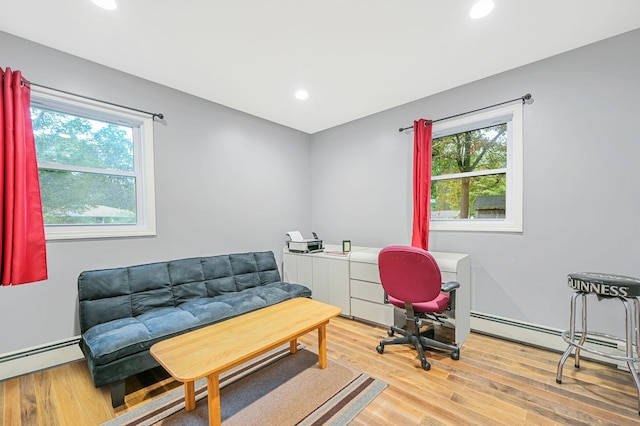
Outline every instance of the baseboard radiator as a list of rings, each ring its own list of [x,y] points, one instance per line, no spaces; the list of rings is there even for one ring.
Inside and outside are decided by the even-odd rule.
[[[84,358],[78,344],[80,337],[76,336],[71,338],[0,355],[0,381],[20,376],[67,363],[76,361]]]
[[[483,313],[471,312],[471,329],[475,332],[550,350],[558,352],[558,361],[560,357],[560,353],[566,351],[567,345],[561,336],[562,330],[496,316]],[[622,356],[626,355],[624,349],[616,341],[605,339],[587,337],[586,342],[588,346],[604,352]],[[626,363],[592,354],[581,350],[581,358],[593,360],[616,366],[627,371]]]

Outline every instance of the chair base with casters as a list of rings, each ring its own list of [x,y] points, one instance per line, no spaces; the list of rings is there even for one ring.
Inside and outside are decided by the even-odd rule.
[[[460,354],[460,350],[457,346],[444,343],[433,339],[434,335],[434,330],[430,329],[424,332],[420,332],[422,325],[422,321],[427,317],[422,317],[414,311],[413,307],[410,303],[406,303],[405,308],[407,313],[406,330],[391,325],[387,333],[391,338],[396,333],[403,335],[401,337],[380,341],[380,343],[376,348],[377,352],[381,354],[384,352],[384,345],[410,344],[414,346],[418,353],[421,361],[422,368],[427,371],[431,369],[431,365],[426,359],[424,348],[434,348],[451,351],[450,357],[455,360],[459,360]]]

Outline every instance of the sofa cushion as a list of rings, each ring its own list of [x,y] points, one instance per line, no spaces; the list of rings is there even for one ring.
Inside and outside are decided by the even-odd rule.
[[[236,284],[237,290],[240,291],[259,286],[269,283],[279,281],[280,277],[275,259],[271,252],[257,252],[255,253],[246,253],[229,255],[231,265]]]
[[[134,317],[149,311],[165,307],[175,307],[168,266],[167,262],[128,267],[128,276],[129,286],[131,293],[131,299],[132,313]]]
[[[82,337],[85,344],[91,355],[94,364],[99,365],[105,364],[130,354],[142,351],[150,347],[149,343],[153,338],[152,334],[144,324],[135,318],[123,318],[96,325],[85,332]]]
[[[241,275],[236,275],[235,277],[236,287],[238,291],[242,291],[248,289],[259,286],[261,284],[260,277],[259,273],[255,272],[256,273],[249,273]]]
[[[147,329],[153,338],[161,338],[193,328],[201,324],[199,320],[188,312],[183,310],[178,307],[174,307],[148,312],[135,318],[143,324]]]
[[[233,293],[237,292],[236,282],[233,276],[223,277],[215,279],[207,280],[205,283],[206,290],[209,297],[212,297],[228,293]]]
[[[235,316],[235,312],[231,305],[217,301],[217,298],[201,298],[197,299],[191,300],[180,305],[179,308],[188,312],[196,318],[203,324],[212,324],[219,321]]]
[[[156,263],[127,267],[128,274],[129,288],[132,293],[153,290],[160,288],[170,288],[171,282],[167,262],[163,262],[159,263]]]
[[[204,281],[204,273],[201,258],[189,258],[187,259],[175,260],[167,263],[168,267],[169,276],[172,284],[176,284],[196,282],[200,282]]]
[[[191,300],[204,297],[208,297],[208,292],[206,284],[202,282],[189,282],[184,284],[174,285],[172,288],[173,296],[175,305],[178,306],[181,304]]]
[[[235,276],[240,275],[257,272],[258,270],[256,259],[254,253],[244,253],[240,254],[233,254],[229,255],[233,275]]]
[[[214,256],[210,257],[202,258],[202,264],[204,276],[205,279],[208,280],[225,277],[229,277],[233,276],[233,273],[229,256]]]
[[[155,343],[171,336],[198,326],[202,323],[187,311],[175,307],[161,309],[133,318],[118,319],[107,323],[97,325],[88,330],[82,337],[94,360],[95,365],[103,365],[126,356],[147,350]]]
[[[131,299],[130,295],[122,295],[101,299],[90,299],[80,300],[79,304],[80,316],[80,325],[83,333],[93,326],[98,325],[119,319],[125,319],[133,316],[132,310]]]
[[[292,294],[303,294],[306,287],[282,282],[248,289],[245,291],[225,294],[210,298],[205,297],[187,301],[176,307],[168,307],[150,311],[132,318],[118,319],[92,327],[83,334],[83,338],[95,365],[104,365],[117,359],[149,349],[154,343],[173,336],[287,300],[292,298]]]
[[[217,301],[229,305],[233,311],[235,316],[245,313],[267,306],[266,301],[250,290],[235,293],[231,293],[218,296],[214,299]]]
[[[279,281],[265,284],[264,288],[273,288],[278,289],[285,292],[291,298],[302,297],[307,298],[311,297],[312,293],[310,289],[303,285]]]
[[[83,332],[89,328],[102,322],[107,322],[120,318],[133,317],[131,306],[127,268],[112,269],[82,272],[78,278],[78,289],[80,320],[80,325]]]

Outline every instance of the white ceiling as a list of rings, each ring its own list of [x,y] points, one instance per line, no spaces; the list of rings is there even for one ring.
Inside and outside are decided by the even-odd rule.
[[[0,30],[106,65],[110,67],[309,133],[313,133],[368,115],[640,27],[640,0],[495,0],[496,6],[492,14],[481,20],[470,20],[468,11],[475,0],[154,0],[118,0],[120,7],[112,13],[98,8],[88,0],[0,0]],[[300,88],[307,89],[311,96],[305,101],[295,100],[294,93]]]

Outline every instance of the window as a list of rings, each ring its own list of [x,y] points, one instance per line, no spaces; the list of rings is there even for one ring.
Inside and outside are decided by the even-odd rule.
[[[522,232],[522,104],[486,111],[439,123],[434,123],[432,148],[431,215],[430,229],[434,230],[491,231]]]
[[[38,88],[32,88],[31,111],[38,163],[46,235],[47,239],[67,239],[155,235],[155,210],[153,168],[153,121],[151,117],[106,104]]]

